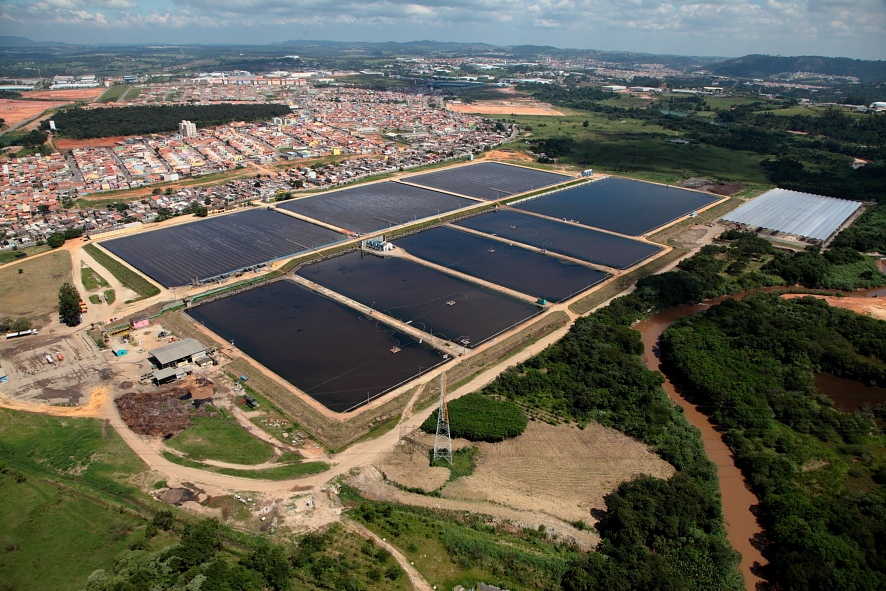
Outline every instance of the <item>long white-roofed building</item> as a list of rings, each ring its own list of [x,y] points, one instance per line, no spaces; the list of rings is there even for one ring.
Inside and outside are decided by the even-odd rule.
[[[863,205],[859,202],[776,188],[767,192],[735,210],[723,216],[724,220],[742,224],[753,227],[760,227],[806,238],[827,241],[841,226],[847,219]]]

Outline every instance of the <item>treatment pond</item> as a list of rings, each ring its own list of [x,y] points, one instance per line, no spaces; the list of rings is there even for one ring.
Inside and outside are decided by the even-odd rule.
[[[556,302],[562,301],[606,279],[608,275],[590,267],[503,243],[490,238],[457,230],[449,227],[439,227],[394,241],[396,245],[414,256],[468,275],[488,281],[528,295]]]
[[[623,237],[510,210],[501,210],[460,221],[455,225],[492,235],[592,263],[604,265],[618,269],[624,269],[630,267],[660,251],[661,247]]]
[[[444,362],[443,354],[365,315],[284,279],[269,285],[193,308],[188,313],[195,319],[260,363],[333,411],[345,412]]]
[[[536,306],[479,285],[453,277],[420,264],[397,258],[388,258],[355,252],[305,267],[298,271],[298,275],[363,304],[438,337],[462,343],[465,339],[473,346],[534,316],[538,311]]]
[[[581,224],[633,236],[644,234],[700,209],[704,208],[722,199],[722,197],[685,189],[632,180],[616,178],[607,178],[595,182],[512,204],[515,208],[561,219],[573,220]]]

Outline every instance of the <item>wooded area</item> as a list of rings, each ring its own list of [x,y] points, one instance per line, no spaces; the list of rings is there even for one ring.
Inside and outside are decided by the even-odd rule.
[[[236,121],[262,121],[286,115],[291,112],[286,104],[225,104],[207,105],[169,105],[113,107],[88,109],[74,108],[58,112],[53,118],[60,135],[74,139],[78,139],[176,132],[181,121],[188,120],[200,128],[222,125]],[[40,125],[44,131],[50,128],[47,120]]]
[[[765,577],[786,590],[849,590],[886,588],[886,561],[883,543],[886,537],[886,465],[881,454],[886,438],[875,424],[870,408],[854,413],[833,409],[833,402],[816,392],[813,372],[825,372],[873,384],[886,385],[886,323],[835,307],[815,298],[784,300],[773,294],[757,293],[740,300],[727,300],[702,314],[682,318],[663,333],[662,356],[686,395],[727,432],[724,438],[760,501],[760,519],[766,533],[770,563]]]

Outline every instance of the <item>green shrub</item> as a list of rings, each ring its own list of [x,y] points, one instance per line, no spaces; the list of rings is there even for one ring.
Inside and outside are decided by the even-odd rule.
[[[475,441],[496,442],[519,435],[526,429],[527,419],[521,408],[513,402],[497,400],[479,393],[472,393],[448,403],[451,433],[452,437]],[[435,411],[421,426],[422,430],[428,433],[435,433],[439,411]]]

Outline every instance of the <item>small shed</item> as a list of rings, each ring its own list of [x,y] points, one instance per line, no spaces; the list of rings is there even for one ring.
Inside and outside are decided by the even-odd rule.
[[[138,329],[147,327],[151,324],[149,318],[145,315],[138,315],[130,319],[129,324],[132,329]]]
[[[180,367],[169,367],[153,371],[152,376],[153,381],[158,385],[185,378],[189,374],[193,372],[193,366],[184,366]]]

